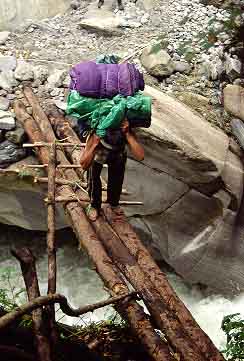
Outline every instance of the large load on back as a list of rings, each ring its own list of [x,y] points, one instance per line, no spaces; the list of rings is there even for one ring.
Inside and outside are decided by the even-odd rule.
[[[105,137],[108,129],[115,129],[120,127],[121,122],[125,119],[129,120],[130,127],[150,127],[151,123],[151,98],[143,95],[142,90],[144,90],[144,83],[143,74],[137,69],[135,65],[127,62],[119,64],[115,63],[114,57],[109,58],[105,57],[103,63],[97,63],[93,61],[82,62],[74,66],[70,72],[71,81],[70,86],[70,92],[68,97],[67,114],[71,115],[78,118],[81,133],[88,129],[93,129],[100,138]],[[110,60],[114,60],[112,64]]]

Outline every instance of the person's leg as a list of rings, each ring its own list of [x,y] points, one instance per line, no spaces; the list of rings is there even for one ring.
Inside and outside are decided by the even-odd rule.
[[[108,163],[108,182],[107,197],[107,201],[111,206],[112,207],[117,207],[119,204],[120,197],[121,195],[124,178],[125,168],[127,156],[125,154],[121,154],[111,159]]]
[[[95,161],[93,161],[90,167],[88,175],[88,191],[90,198],[90,207],[88,210],[88,214],[89,212],[92,217],[90,218],[95,218],[99,215],[100,207],[101,209],[102,197],[102,187],[100,175],[101,175],[102,168],[102,164],[99,163]],[[93,212],[91,208],[93,208],[97,210],[97,211],[98,212]],[[93,213],[94,213],[94,217],[93,217]]]

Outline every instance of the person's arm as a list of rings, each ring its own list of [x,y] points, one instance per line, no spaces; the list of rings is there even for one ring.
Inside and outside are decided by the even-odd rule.
[[[135,136],[129,130],[126,134],[126,137],[128,144],[133,156],[134,156],[136,160],[141,161],[144,159],[144,150],[143,148],[137,140]]]
[[[84,170],[87,170],[89,168],[92,161],[94,157],[96,146],[100,143],[100,139],[95,133],[91,135],[87,141],[84,152],[83,153],[80,160],[80,164]]]
[[[136,160],[141,161],[144,159],[144,150],[142,146],[140,145],[135,136],[130,130],[129,125],[129,123],[127,119],[126,119],[122,122],[121,127],[121,128],[126,137],[126,139],[132,153]]]

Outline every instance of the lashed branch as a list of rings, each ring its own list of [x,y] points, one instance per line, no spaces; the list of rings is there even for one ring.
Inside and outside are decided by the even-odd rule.
[[[80,307],[76,309],[72,308],[69,304],[66,297],[62,295],[58,294],[51,294],[46,296],[42,296],[38,297],[31,301],[25,304],[20,306],[13,311],[10,312],[0,318],[0,329],[4,328],[16,320],[24,315],[34,311],[44,306],[51,305],[58,303],[62,312],[68,316],[74,317],[78,317],[86,313],[95,311],[97,309],[110,305],[117,303],[123,300],[130,300],[138,296],[136,292],[130,292],[130,293],[119,296],[112,297],[104,301],[101,301],[94,304]]]

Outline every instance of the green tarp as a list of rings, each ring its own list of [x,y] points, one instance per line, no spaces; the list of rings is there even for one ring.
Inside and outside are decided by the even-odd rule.
[[[144,96],[142,92],[138,92],[133,96],[125,97],[118,95],[111,99],[100,99],[81,96],[77,91],[73,90],[69,92],[66,113],[78,118],[80,122],[88,123],[91,129],[95,130],[97,135],[103,138],[106,134],[106,129],[111,128],[118,128],[125,117],[133,124],[133,122],[137,122],[137,126],[150,126],[151,114],[151,98],[147,96]],[[143,124],[143,122],[147,125],[139,125],[140,121]]]

